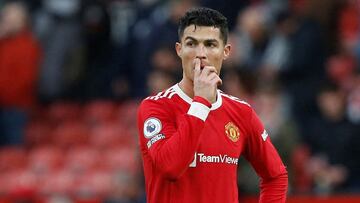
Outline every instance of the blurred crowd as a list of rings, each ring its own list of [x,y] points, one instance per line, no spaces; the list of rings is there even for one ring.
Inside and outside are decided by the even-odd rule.
[[[196,6],[206,6],[220,11],[228,18],[230,31],[231,57],[225,61],[222,71],[223,85],[220,89],[251,104],[264,122],[272,140],[288,168],[290,180],[289,194],[309,194],[360,193],[360,0],[354,0],[136,0],[0,0],[0,152],[0,160],[6,160],[6,149],[15,146],[27,154],[45,146],[57,149],[71,157],[71,146],[86,145],[105,153],[109,149],[122,149],[127,141],[115,139],[113,135],[129,136],[131,150],[137,151],[132,140],[136,140],[136,106],[141,98],[158,92],[171,86],[181,78],[182,70],[180,61],[176,55],[174,45],[177,40],[177,22],[187,9]],[[134,173],[114,173],[124,184],[136,189],[121,194],[132,198],[110,198],[110,202],[143,202],[141,167],[129,161],[138,171]],[[250,166],[242,160],[239,169],[240,194],[255,194],[258,190],[258,180]],[[0,176],[15,169],[0,163]],[[64,137],[69,134],[77,137],[86,136],[83,140],[68,142]],[[102,129],[110,141],[100,146],[97,142],[103,143],[103,137],[95,129]],[[115,172],[114,168],[102,167],[102,172]],[[137,152],[124,155],[139,160]],[[0,196],[12,191],[0,189]],[[30,174],[36,174],[40,172],[31,167]],[[85,129],[82,134],[73,129]],[[65,134],[65,130],[77,132]],[[112,187],[120,188],[119,182]],[[80,126],[74,128],[74,122]]]

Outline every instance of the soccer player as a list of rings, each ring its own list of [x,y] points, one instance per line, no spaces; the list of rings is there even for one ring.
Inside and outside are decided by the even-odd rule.
[[[217,88],[222,82],[219,76],[223,60],[229,56],[231,46],[227,42],[228,31],[226,18],[217,11],[206,8],[196,8],[188,11],[180,20],[178,31],[179,41],[176,45],[176,51],[182,62],[183,72],[183,78],[179,83],[162,92],[144,99],[139,108],[138,115],[138,124],[141,150],[143,161],[147,199],[147,203],[238,203],[237,172],[238,158],[242,155],[249,161],[261,178],[260,189],[260,203],[268,202],[285,203],[288,181],[287,172],[263,125],[254,111],[246,102],[224,93]]]

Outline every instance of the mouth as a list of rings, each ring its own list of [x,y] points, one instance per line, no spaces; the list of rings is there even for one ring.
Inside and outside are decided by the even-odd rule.
[[[200,69],[203,70],[205,66],[209,66],[209,65],[205,60],[201,59],[199,59],[200,61]],[[195,63],[194,65],[194,70],[195,68]]]
[[[209,65],[208,64],[201,60],[200,67],[201,70],[203,70],[205,66]]]

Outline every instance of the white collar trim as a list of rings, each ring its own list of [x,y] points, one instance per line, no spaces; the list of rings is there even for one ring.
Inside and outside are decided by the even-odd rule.
[[[193,99],[191,98],[183,92],[179,86],[179,84],[175,84],[173,87],[174,91],[178,94],[180,98],[184,100],[186,102],[190,104],[191,104]],[[221,106],[222,104],[222,98],[220,94],[220,90],[217,90],[217,98],[216,102],[212,104],[212,106],[210,110],[215,110]]]

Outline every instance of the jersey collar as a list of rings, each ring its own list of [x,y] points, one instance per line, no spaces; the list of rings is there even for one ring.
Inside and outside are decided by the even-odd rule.
[[[180,98],[184,100],[186,102],[190,104],[191,104],[192,100],[192,98],[191,98],[183,92],[179,86],[179,84],[175,84],[173,87],[174,91],[178,94]],[[220,94],[220,90],[217,90],[217,98],[216,102],[212,104],[211,110],[215,110],[221,106],[222,104],[222,98]]]

